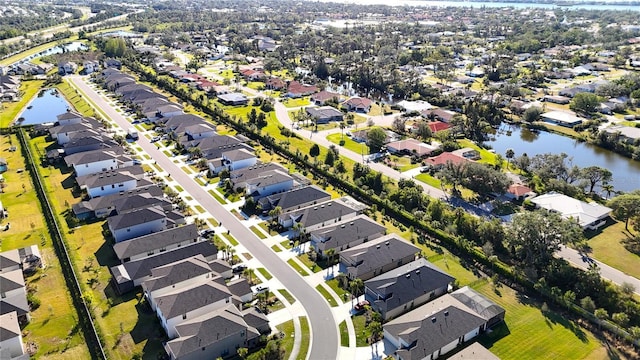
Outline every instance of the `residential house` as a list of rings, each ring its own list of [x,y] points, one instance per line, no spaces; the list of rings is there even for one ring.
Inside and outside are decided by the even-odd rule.
[[[543,101],[562,105],[569,104],[571,100],[571,98],[564,96],[557,96],[547,95],[543,97]]]
[[[103,63],[105,68],[113,68],[120,69],[122,65],[122,63],[118,60],[110,58],[106,59],[105,59]]]
[[[284,192],[292,189],[294,184],[294,179],[286,171],[272,170],[263,173],[256,177],[244,180],[245,189],[245,193],[254,197],[255,198],[260,198],[277,193]]]
[[[166,212],[159,206],[150,206],[152,207],[142,208],[126,213],[109,217],[107,221],[109,229],[116,243],[145,235],[162,231],[176,226],[176,221],[183,222],[182,214],[170,211]]]
[[[83,72],[86,76],[87,75],[99,70],[100,66],[100,65],[99,61],[90,60],[86,60],[84,61],[83,62]]]
[[[228,170],[232,171],[249,167],[254,166],[257,162],[257,158],[253,152],[245,148],[240,148],[223,152],[222,157],[223,163]]]
[[[492,353],[478,342],[474,342],[463,349],[448,357],[447,360],[470,360],[474,359],[481,360],[499,360],[501,359]]]
[[[502,320],[504,316],[504,309],[466,287],[453,293],[442,296],[385,324],[383,328],[384,337],[395,350],[391,356],[395,359],[436,359],[450,352],[459,346],[476,337],[495,323]],[[458,301],[457,294],[462,299]]]
[[[17,270],[5,271],[0,272],[0,292],[2,296],[0,298],[0,315],[16,312],[20,322],[29,322],[29,312],[30,310],[27,299],[27,293],[22,269],[15,269]]]
[[[433,109],[422,111],[421,114],[425,117],[431,120],[435,120],[440,121],[445,123],[449,123],[456,114],[455,112],[448,110],[440,108],[435,108],[437,109]]]
[[[222,284],[212,279],[205,279],[189,285],[159,296],[152,300],[156,305],[156,314],[169,338],[173,339],[178,336],[176,326],[183,322],[209,313],[216,310],[224,307],[232,302],[232,295],[224,284]]]
[[[426,303],[446,293],[449,287],[455,279],[451,276],[423,258],[416,260],[365,281],[365,299],[370,302],[372,309],[380,313],[384,321],[391,319]]]
[[[22,333],[18,319],[17,311],[10,312],[0,315],[0,359],[13,360],[28,360],[30,357],[28,353],[25,353],[23,344]]]
[[[529,196],[535,195],[532,189],[525,185],[517,183],[512,183],[509,187],[504,195],[509,199],[512,200],[522,201],[525,198]]]
[[[284,213],[278,216],[278,223],[285,228],[292,228],[296,223],[300,223],[305,232],[310,232],[319,228],[353,218],[362,213],[366,206],[350,197],[346,196],[341,198],[320,203]]]
[[[198,317],[187,320],[175,327],[177,337],[165,343],[165,350],[171,360],[187,360],[212,359],[236,355],[238,348],[251,348],[256,344],[261,332],[248,325],[244,320],[241,312],[233,305],[229,305]]]
[[[115,214],[115,207],[114,202],[118,199],[134,195],[141,194],[157,198],[163,198],[163,191],[156,184],[151,184],[146,186],[140,186],[128,191],[115,193],[111,195],[97,197],[73,205],[72,210],[74,214],[78,219],[83,220],[94,217],[101,218],[107,217]]]
[[[146,193],[131,194],[128,196],[123,196],[112,201],[112,206],[116,213],[114,214],[121,215],[149,207],[158,207],[167,213],[173,210],[174,204],[170,201],[162,196],[153,196],[145,192]]]
[[[306,110],[307,114],[311,116],[317,124],[326,124],[333,121],[341,122],[344,118],[344,114],[340,111],[330,106],[323,106],[321,107],[307,107]]]
[[[185,135],[191,140],[195,140],[208,137],[212,137],[217,135],[215,128],[210,125],[206,123],[198,123],[185,127],[184,130]]]
[[[611,213],[612,209],[594,202],[587,203],[560,193],[550,192],[530,199],[531,202],[540,208],[559,213],[563,218],[575,220],[583,229],[596,230],[606,224],[606,220]]]
[[[226,283],[226,286],[233,296],[232,298],[235,305],[239,305],[248,303],[253,300],[253,292],[249,283],[246,278],[237,278],[233,279]],[[221,277],[217,280],[224,282],[223,278]]]
[[[331,199],[331,194],[330,194],[314,185],[311,185],[290,190],[286,192],[271,195],[261,198],[258,202],[263,212],[267,212],[275,207],[279,207],[283,213],[302,208],[311,205],[327,201]]]
[[[31,273],[44,266],[43,258],[40,253],[37,245],[32,245],[21,248],[10,250],[0,253],[0,273],[12,271],[20,269],[24,273]]]
[[[72,110],[68,110],[65,113],[57,115],[57,125],[63,126],[62,125],[76,124],[82,122],[83,122],[83,116],[77,112]]]
[[[166,265],[186,258],[195,256],[200,254],[208,261],[216,260],[218,249],[210,241],[199,241],[191,244],[162,252],[155,255],[127,262],[111,267],[110,270],[114,286],[120,294],[126,293],[141,285],[143,281],[149,279],[152,269]]]
[[[244,69],[246,70],[241,70],[240,73],[243,77],[245,80],[254,82],[264,80],[266,77],[265,73],[261,71],[250,69]]]
[[[459,155],[454,154],[450,152],[444,152],[436,156],[426,159],[425,163],[430,166],[437,170],[442,169],[447,163],[460,164],[471,160],[466,158]]]
[[[68,132],[59,132],[56,139],[58,144],[63,146],[68,143],[74,141],[85,138],[94,137],[101,137],[102,133],[100,129],[95,129],[89,125],[85,125],[84,129],[73,130]],[[75,125],[63,126],[67,128],[75,127],[82,124],[77,124]]]
[[[545,121],[567,127],[572,127],[581,123],[582,123],[582,119],[578,117],[574,114],[570,112],[555,110],[557,111],[552,111],[541,114],[541,118]]]
[[[90,198],[108,195],[124,191],[128,191],[136,188],[138,181],[142,179],[144,175],[144,170],[139,166],[132,166],[124,168],[113,170],[76,177],[76,181],[80,188],[87,191]]]
[[[71,155],[76,153],[107,148],[116,147],[121,146],[111,138],[101,134],[97,135],[91,135],[87,132],[86,136],[81,136],[79,137],[75,136],[68,142],[63,145],[63,150],[66,155]]]
[[[194,223],[182,226],[179,226],[138,237],[125,241],[119,242],[113,245],[113,249],[118,259],[123,263],[140,260],[148,257],[195,243],[201,240],[198,234],[198,230]]]
[[[386,147],[389,152],[394,154],[424,157],[428,156],[441,147],[441,143],[433,142],[430,144],[425,143],[412,138],[407,138],[407,139],[395,141],[387,143]]]
[[[104,126],[99,122],[92,118],[83,118],[81,122],[68,124],[64,125],[59,125],[48,128],[48,132],[52,139],[58,141],[58,135],[66,136],[67,138],[57,143],[60,145],[70,141],[70,135],[75,132],[85,131],[90,130],[100,130]]]
[[[420,253],[420,249],[408,242],[402,239],[396,234],[389,234],[344,250],[340,252],[340,272],[345,274],[351,280],[358,278],[364,281],[415,260],[416,256]]]
[[[311,244],[319,255],[324,256],[329,249],[333,249],[337,254],[346,249],[380,237],[384,235],[386,228],[371,219],[365,215],[359,215],[353,218],[345,219],[336,223],[319,228],[315,230],[309,231]]]
[[[291,81],[287,87],[287,92],[285,96],[292,98],[298,98],[310,95],[315,93],[319,90],[317,86],[314,85],[302,84],[297,81]]]
[[[220,102],[225,105],[236,106],[243,106],[248,104],[248,99],[244,94],[240,93],[226,93],[224,94],[218,94],[217,97]]]
[[[168,118],[164,125],[164,132],[168,134],[173,134],[178,138],[184,134],[187,127],[194,125],[201,124],[206,124],[206,121],[202,118],[198,116],[190,114],[181,114]]]
[[[287,85],[287,83],[283,80],[279,78],[275,77],[271,77],[265,81],[265,88],[269,90],[276,90],[278,91],[286,89]]]
[[[324,90],[319,92],[312,95],[311,94],[310,101],[314,104],[320,106],[324,106],[327,102],[332,101],[336,103],[338,103],[339,102],[341,97],[340,94],[327,91]]]
[[[352,97],[341,104],[342,108],[349,112],[368,113],[373,105],[373,101],[369,99],[365,98],[357,97]]]
[[[20,84],[21,82],[19,76],[5,75],[0,75],[0,100],[5,101],[18,101],[20,98]]]
[[[58,64],[58,71],[61,75],[72,74],[76,72],[78,67],[76,63],[74,62],[62,62]]]
[[[133,159],[127,155],[124,154],[124,149],[121,147],[112,147],[114,148],[101,149],[73,154],[65,157],[65,161],[68,166],[73,167],[76,176],[83,176],[111,170],[133,166]]]
[[[640,128],[618,125],[608,127],[604,129],[605,132],[616,135],[621,140],[630,144],[636,144],[640,139]]]

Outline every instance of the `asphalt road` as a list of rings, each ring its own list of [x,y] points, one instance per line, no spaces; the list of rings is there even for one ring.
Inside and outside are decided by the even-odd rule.
[[[180,169],[173,161],[160,151],[145,136],[140,136],[137,144],[154,159],[161,168],[170,173],[173,180],[177,182],[212,215],[227,228],[230,232],[251,254],[263,264],[265,268],[285,286],[288,291],[298,299],[303,306],[307,314],[311,329],[311,339],[309,359],[337,359],[339,346],[337,325],[327,302],[316,290],[306,283],[296,271],[283,261],[254,234],[210,195],[198,184]],[[69,79],[85,94],[112,120],[125,130],[131,127],[129,122],[89,86],[85,83],[85,79],[79,76],[70,76]]]

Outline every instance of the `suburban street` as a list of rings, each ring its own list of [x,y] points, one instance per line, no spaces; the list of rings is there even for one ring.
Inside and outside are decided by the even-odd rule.
[[[290,293],[298,299],[305,309],[311,328],[311,341],[308,359],[337,359],[340,346],[338,339],[338,329],[331,310],[326,300],[299,275],[294,269],[284,262],[234,215],[230,213],[177,165],[145,137],[141,136],[136,144],[154,159],[160,167],[170,174],[172,179],[178,183],[207,211],[211,214],[257,259],[262,263],[267,270],[283,284]],[[78,89],[89,97],[102,111],[106,115],[123,129],[131,128],[131,124],[94,90],[85,82],[86,78],[78,76],[67,77]]]

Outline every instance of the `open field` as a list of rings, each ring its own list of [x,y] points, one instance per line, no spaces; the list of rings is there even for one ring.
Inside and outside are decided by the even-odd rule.
[[[16,169],[25,169],[25,163],[20,150],[20,143],[15,135],[1,135],[0,140],[0,156],[6,159],[10,169],[3,174],[6,186],[0,196],[3,205],[10,213],[9,218],[0,222],[0,227],[10,222],[10,230],[2,232],[0,243],[0,252],[32,245],[38,245],[44,261],[45,267],[34,274],[25,278],[27,286],[36,290],[34,296],[41,301],[41,306],[31,312],[31,322],[23,328],[23,343],[34,343],[37,348],[36,357],[45,358],[68,359],[89,358],[89,352],[84,342],[84,337],[77,322],[78,316],[74,308],[56,255],[54,250],[48,228],[45,223],[40,206],[28,172],[17,173]],[[14,152],[8,152],[9,146],[17,146],[18,150]]]
[[[640,256],[629,251],[624,246],[624,241],[630,240],[631,234],[625,230],[625,222],[617,222],[604,228],[602,232],[587,241],[592,251],[591,256],[596,259],[604,263],[637,278],[640,278]]]
[[[337,133],[333,134],[327,136],[327,140],[335,144],[339,147],[340,141],[344,139],[344,143],[343,147],[356,153],[360,153],[364,155],[369,155],[369,148],[363,143],[359,143],[344,135]]]
[[[493,285],[485,282],[474,288],[506,309],[505,324],[497,326],[491,334],[482,335],[480,342],[503,360],[515,359],[607,359],[606,351],[595,337],[590,333],[581,328],[578,324],[565,318],[561,314],[551,311],[544,313],[540,310],[541,304],[507,287],[500,287],[494,291]]]

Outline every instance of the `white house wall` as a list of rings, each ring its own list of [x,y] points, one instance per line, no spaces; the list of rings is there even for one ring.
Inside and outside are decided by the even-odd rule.
[[[119,192],[133,190],[137,185],[137,179],[132,179],[119,184],[108,185],[103,187],[90,188],[87,190],[90,197],[92,198],[100,196],[104,196],[114,194]]]
[[[155,232],[163,231],[166,227],[166,219],[162,218],[149,222],[122,229],[118,229],[112,232],[116,242],[119,242],[135,238],[140,236],[149,234]]]

